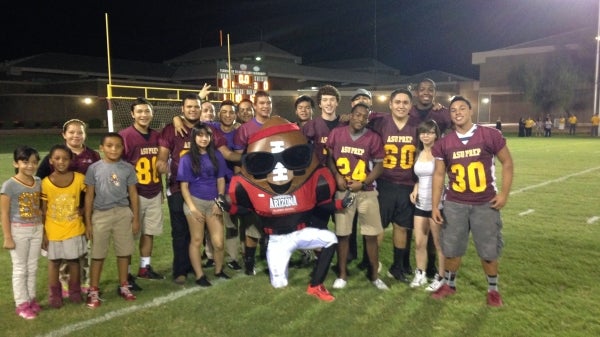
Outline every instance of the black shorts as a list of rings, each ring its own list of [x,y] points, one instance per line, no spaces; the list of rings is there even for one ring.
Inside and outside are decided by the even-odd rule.
[[[411,229],[414,227],[413,220],[415,206],[410,200],[410,194],[413,190],[413,186],[402,185],[393,183],[383,179],[377,179],[377,189],[379,193],[378,198],[380,208],[382,227],[387,228],[391,222],[403,228]]]
[[[427,218],[431,218],[432,214],[432,211],[428,211],[422,210],[418,208],[415,208],[414,212],[414,216],[424,217]]]

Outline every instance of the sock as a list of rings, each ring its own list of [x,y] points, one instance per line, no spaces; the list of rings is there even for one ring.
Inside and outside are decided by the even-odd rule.
[[[456,272],[452,272],[447,270],[445,272],[444,279],[445,283],[449,286],[453,288],[457,287],[455,285]]]
[[[498,275],[487,275],[488,285],[488,292],[491,291],[498,291]]]
[[[332,260],[335,254],[337,248],[337,244],[334,244],[329,247],[321,249],[320,257],[313,271],[310,283],[311,286],[315,286],[323,283],[326,277]]]
[[[152,257],[141,257],[140,260],[140,268],[144,268],[148,265],[150,264],[151,258]]]
[[[404,260],[406,253],[406,249],[404,248],[400,248],[394,247],[394,252],[392,269],[403,271],[404,264]]]

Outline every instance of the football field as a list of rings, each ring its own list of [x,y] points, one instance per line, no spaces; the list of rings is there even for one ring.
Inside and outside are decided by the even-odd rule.
[[[60,309],[47,309],[47,260],[40,258],[37,281],[38,299],[44,308],[36,319],[28,321],[15,315],[11,281],[11,261],[7,250],[2,250],[0,259],[0,336],[312,336],[457,336],[600,336],[600,289],[596,263],[600,263],[600,139],[559,135],[551,138],[508,136],[508,145],[513,157],[515,170],[512,192],[503,212],[505,248],[500,263],[499,288],[505,304],[502,308],[488,308],[486,302],[487,282],[471,242],[458,274],[456,295],[441,301],[432,300],[423,289],[413,289],[386,276],[392,257],[391,230],[387,230],[380,256],[383,266],[381,277],[390,287],[390,291],[382,292],[373,287],[357,267],[358,260],[350,264],[348,286],[340,291],[331,289],[336,274],[330,272],[325,284],[337,299],[331,303],[324,303],[305,294],[310,268],[290,267],[288,288],[275,290],[270,286],[265,261],[259,261],[257,276],[248,277],[241,271],[224,270],[233,278],[227,281],[215,280],[212,268],[204,271],[214,286],[207,288],[196,287],[190,274],[186,286],[175,285],[169,278],[161,281],[137,280],[142,288],[134,302],[127,302],[116,295],[116,265],[113,252],[106,260],[101,279],[102,306],[95,310],[68,302]],[[0,182],[13,175],[12,154],[15,144],[26,143],[38,149],[43,157],[52,145],[61,139],[57,136],[2,136],[0,140]],[[165,203],[165,234],[156,238],[152,264],[157,271],[170,276],[172,255],[168,210]],[[97,149],[98,136],[90,135],[87,144]],[[136,252],[132,264],[135,271],[140,260]],[[501,177],[501,165],[497,165],[496,177]]]

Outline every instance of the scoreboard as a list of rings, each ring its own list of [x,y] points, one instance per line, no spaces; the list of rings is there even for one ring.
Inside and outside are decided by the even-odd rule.
[[[217,83],[219,91],[223,93],[223,99],[229,99],[229,93],[233,93],[234,101],[237,102],[245,98],[251,99],[255,92],[259,90],[268,91],[270,88],[268,78],[265,71],[263,71],[259,65],[252,65],[241,63],[232,64],[230,72],[224,61],[223,64],[219,63],[219,70],[217,76]]]

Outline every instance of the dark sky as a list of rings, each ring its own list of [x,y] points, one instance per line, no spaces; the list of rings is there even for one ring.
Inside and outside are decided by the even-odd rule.
[[[162,61],[204,46],[214,46],[219,44],[219,30],[230,34],[231,44],[261,39],[304,58],[304,63],[359,57],[377,57],[380,61],[399,69],[404,76],[435,69],[467,76],[477,76],[478,68],[471,65],[471,53],[496,49],[580,28],[598,26],[598,0],[361,0],[277,1],[273,0],[147,1],[98,1],[73,0],[33,2],[21,0],[4,6],[0,12],[0,60],[10,60],[44,52],[61,52],[95,56],[106,56],[105,20],[104,13],[108,13],[112,57],[144,61]]]

